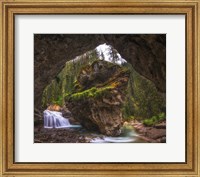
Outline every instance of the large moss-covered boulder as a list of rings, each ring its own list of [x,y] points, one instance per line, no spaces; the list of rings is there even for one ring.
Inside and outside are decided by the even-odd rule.
[[[76,88],[75,92],[72,94],[66,95],[65,102],[66,100],[66,105],[72,113],[74,118],[78,120],[84,127],[90,130],[97,130],[106,135],[111,136],[116,136],[121,133],[122,121],[122,114],[121,109],[123,105],[125,98],[126,94],[126,90],[130,74],[129,70],[116,64],[104,61],[96,61],[90,65],[85,66],[81,71],[77,79]]]

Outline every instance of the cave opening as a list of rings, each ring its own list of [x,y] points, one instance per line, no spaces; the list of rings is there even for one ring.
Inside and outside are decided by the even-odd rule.
[[[158,86],[151,77],[146,77],[145,71],[141,72],[138,72],[141,62],[135,63],[129,59],[123,58],[116,48],[115,48],[107,42],[105,43],[101,41],[93,50],[87,50],[82,54],[75,57],[69,60],[60,66],[59,62],[54,64],[59,66],[58,68],[62,68],[55,72],[53,78],[52,76],[47,79],[48,81],[42,90],[40,96],[41,100],[39,106],[38,102],[36,106],[41,108],[36,110],[35,115],[39,114],[40,110],[45,110],[46,108],[51,111],[55,111],[62,112],[63,117],[67,117],[74,126],[80,124],[87,129],[93,131],[97,131],[108,136],[119,136],[128,130],[121,131],[121,127],[128,122],[137,123],[141,123],[141,122],[147,126],[154,126],[155,124],[165,120],[166,114],[166,108],[165,97],[163,97],[164,89]],[[150,74],[155,76],[155,70],[149,69]],[[35,50],[35,56],[42,55]],[[37,127],[39,121],[35,120],[35,124]],[[136,54],[137,61],[138,57]]]

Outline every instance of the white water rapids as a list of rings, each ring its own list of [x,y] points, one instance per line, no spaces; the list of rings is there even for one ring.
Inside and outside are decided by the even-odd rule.
[[[80,127],[80,125],[71,125],[68,119],[63,117],[61,112],[53,111],[46,110],[43,112],[44,118],[44,128],[65,128],[76,127]]]
[[[137,143],[144,142],[144,141],[140,139],[138,133],[130,126],[124,126],[122,130],[122,134],[120,136],[116,137],[103,136],[103,138],[98,137],[90,141],[92,143]]]

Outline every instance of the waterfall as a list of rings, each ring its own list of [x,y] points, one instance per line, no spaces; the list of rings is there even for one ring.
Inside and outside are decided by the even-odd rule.
[[[44,128],[59,128],[74,127],[80,127],[80,125],[71,125],[68,119],[67,119],[63,117],[61,112],[53,111],[46,110],[43,112],[44,118]]]

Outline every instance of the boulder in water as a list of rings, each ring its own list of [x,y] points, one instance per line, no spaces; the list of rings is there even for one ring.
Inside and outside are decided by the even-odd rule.
[[[81,70],[77,80],[77,85],[76,89],[74,93],[66,96],[66,104],[69,109],[72,113],[74,118],[78,120],[83,126],[89,130],[94,130],[99,131],[103,134],[110,136],[117,136],[121,133],[122,121],[122,114],[121,109],[125,100],[126,90],[130,74],[129,70],[116,64],[111,63],[106,61],[95,61],[92,65],[88,65]]]

